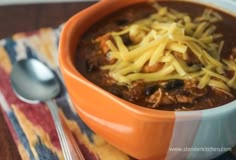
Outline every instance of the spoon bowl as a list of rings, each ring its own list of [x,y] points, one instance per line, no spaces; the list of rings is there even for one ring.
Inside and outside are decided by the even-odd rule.
[[[22,100],[29,103],[34,103],[45,102],[49,108],[56,128],[62,149],[65,160],[73,160],[72,155],[70,151],[71,146],[69,145],[60,120],[57,107],[55,102],[51,100],[60,94],[61,90],[61,84],[58,78],[54,72],[48,68],[45,64],[35,59],[24,59],[17,62],[13,67],[11,74],[11,81],[12,87],[17,96]]]
[[[12,86],[15,92],[18,96],[21,99],[30,103],[37,103],[42,101],[46,101],[56,97],[60,92],[61,90],[60,82],[56,76],[47,66],[35,59],[28,59],[26,60],[22,60],[15,64],[12,71],[11,76],[11,80]]]

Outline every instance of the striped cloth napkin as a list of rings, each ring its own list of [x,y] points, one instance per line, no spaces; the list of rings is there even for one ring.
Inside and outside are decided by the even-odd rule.
[[[56,73],[60,74],[58,67],[57,53],[58,53],[57,49],[60,33],[62,26],[55,29],[51,28],[43,28],[34,32],[28,33],[17,33],[11,37],[0,40],[0,109],[2,109],[4,116],[18,149],[23,160],[58,160],[63,159],[62,151],[50,113],[47,107],[43,103],[37,104],[27,104],[16,97],[10,85],[9,76],[12,68],[12,64],[21,59],[30,58],[35,58],[40,60],[56,71]],[[70,130],[76,138],[78,144],[81,148],[86,160],[131,160],[132,158],[110,145],[103,139],[94,133],[81,121],[80,117],[76,114],[68,101],[65,94],[56,99],[56,100],[60,110],[62,111]],[[218,160],[234,160],[234,159],[231,153],[227,153],[218,158]]]
[[[44,28],[34,32],[28,33],[18,33],[9,38],[4,39],[0,41],[0,104],[6,120],[21,156],[23,160],[33,160],[37,159],[44,160],[52,160],[63,159],[62,152],[55,128],[49,110],[43,103],[37,104],[28,104],[18,99],[15,95],[10,85],[9,76],[13,64],[20,59],[31,58],[35,58],[44,62],[59,74],[57,55],[57,49],[61,26],[55,29],[51,28]],[[61,95],[56,101],[61,111],[63,111],[66,122],[81,148],[86,160],[130,160],[130,157],[113,147],[101,138],[92,132],[81,120],[67,101],[66,95]]]

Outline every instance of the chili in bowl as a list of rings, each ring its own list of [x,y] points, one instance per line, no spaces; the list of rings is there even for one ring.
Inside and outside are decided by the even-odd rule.
[[[236,36],[234,36],[236,19],[233,13],[215,8],[207,4],[194,1],[156,1],[134,0],[129,1],[119,0],[103,0],[72,17],[66,24],[62,32],[59,51],[60,68],[62,72],[68,92],[76,109],[83,120],[91,129],[121,150],[138,159],[210,159],[222,154],[223,150],[209,152],[206,148],[230,148],[236,145],[236,129],[233,124],[236,118],[235,90],[236,86]],[[183,150],[176,152],[170,148],[179,148]],[[193,151],[194,148],[202,148],[200,152]]]

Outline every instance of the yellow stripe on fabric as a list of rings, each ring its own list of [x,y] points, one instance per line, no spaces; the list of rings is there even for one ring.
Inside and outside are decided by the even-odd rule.
[[[49,60],[49,63],[55,66],[51,66],[54,68],[58,66],[57,63],[58,62],[57,57],[57,49],[55,36],[52,28],[44,28],[40,30],[39,38],[41,39],[40,41],[42,42],[41,49],[42,50],[41,55],[42,53],[45,57],[45,59]]]
[[[51,143],[50,136],[45,132],[44,131],[41,127],[31,123],[27,118],[17,107],[18,106],[12,105],[13,110],[18,120],[20,125],[24,132],[29,142],[30,148],[32,151],[32,152],[36,158],[37,159],[38,159],[38,155],[36,151],[34,146],[35,146],[38,141],[38,138],[39,136],[43,144],[53,152],[56,153],[59,159],[62,160],[64,159],[62,154],[61,150],[59,150]]]
[[[12,68],[11,62],[9,57],[6,51],[5,50],[1,45],[0,48],[0,66],[4,69],[6,73],[10,73]]]
[[[115,148],[104,140],[104,139],[99,136],[95,135],[93,136],[94,142],[94,143],[91,147],[92,150],[96,152],[99,156],[101,160],[129,160],[131,159],[127,155]]]

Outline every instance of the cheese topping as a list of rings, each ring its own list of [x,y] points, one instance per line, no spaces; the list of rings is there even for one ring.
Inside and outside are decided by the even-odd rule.
[[[221,41],[222,34],[216,33],[216,28],[215,23],[221,21],[222,17],[218,13],[208,9],[205,10],[202,15],[192,20],[192,18],[187,14],[165,7],[163,7],[156,3],[152,5],[157,11],[144,19],[139,20],[123,28],[122,30],[109,33],[111,37],[105,44],[109,49],[107,56],[110,60],[115,60],[115,62],[110,65],[102,66],[101,68],[109,71],[109,75],[115,79],[118,83],[130,85],[133,81],[142,80],[146,82],[176,79],[194,79],[199,82],[198,87],[203,88],[207,86],[214,87],[229,92],[231,87],[236,89],[236,66],[235,62],[228,60],[221,60],[220,56],[225,41]],[[226,71],[232,71],[235,75],[230,79],[225,76]],[[128,44],[125,43],[124,36],[128,36],[132,43]]]

